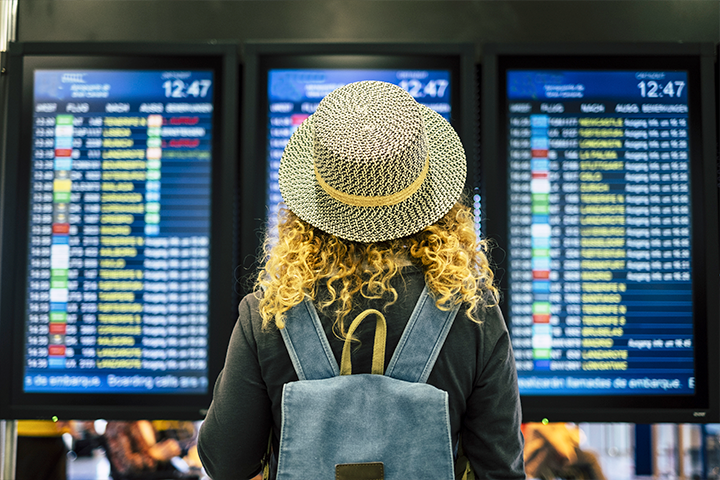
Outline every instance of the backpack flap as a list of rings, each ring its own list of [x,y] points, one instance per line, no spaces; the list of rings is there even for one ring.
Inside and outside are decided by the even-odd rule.
[[[285,385],[281,409],[282,420],[277,473],[278,480],[333,479],[337,464],[383,462],[385,480],[403,480],[418,478],[453,480],[453,451],[449,420],[448,393],[427,384],[404,382],[384,375],[356,374],[327,379],[292,382]]]
[[[372,313],[377,317],[372,374],[351,375],[350,345],[347,340],[343,350],[343,368],[339,369],[312,303],[306,301],[290,310],[282,335],[300,381],[287,383],[283,388],[281,433],[277,473],[279,480],[318,478],[333,478],[339,472],[346,476],[351,473],[345,465],[372,464],[376,466],[361,466],[357,474],[376,474],[377,464],[382,464],[384,476],[375,478],[389,480],[402,480],[413,478],[453,479],[453,452],[450,427],[448,393],[426,383],[460,305],[446,311],[438,309],[429,291],[425,288],[415,308],[386,372],[382,375],[386,329],[385,319],[380,312],[369,310],[358,316],[350,327],[349,336],[363,319]]]

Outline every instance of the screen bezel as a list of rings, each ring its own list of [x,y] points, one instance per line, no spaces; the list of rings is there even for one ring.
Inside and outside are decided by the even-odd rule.
[[[120,419],[165,418],[195,420],[203,418],[212,398],[212,386],[223,364],[231,329],[234,323],[237,298],[233,283],[233,267],[235,263],[236,211],[236,151],[235,136],[237,124],[238,72],[237,47],[233,45],[95,44],[20,44],[10,45],[8,119],[18,119],[8,123],[8,140],[4,164],[2,278],[2,318],[16,321],[0,323],[3,363],[2,384],[11,386],[0,394],[1,418],[111,418]],[[22,386],[24,355],[28,222],[30,199],[30,164],[24,165],[17,159],[30,158],[32,132],[33,70],[54,68],[138,70],[179,69],[213,70],[215,80],[215,97],[211,207],[208,330],[208,389],[206,394],[132,394],[24,393]]]
[[[509,293],[506,256],[509,240],[507,218],[507,126],[506,71],[511,70],[537,69],[550,70],[684,70],[688,72],[691,137],[692,232],[693,319],[706,319],[695,323],[696,394],[692,395],[601,395],[596,396],[584,395],[521,395],[524,421],[588,421],[649,423],[654,422],[696,422],[719,421],[718,350],[713,348],[719,337],[718,319],[717,284],[717,189],[715,185],[715,140],[714,49],[709,44],[677,45],[654,44],[650,45],[551,45],[530,45],[494,45],[486,47],[483,65],[483,193],[483,229],[497,245],[494,254],[500,286],[506,297],[501,305],[510,327],[510,318],[507,310]]]
[[[449,70],[451,75],[451,123],[458,133],[465,147],[469,169],[465,189],[473,188],[475,171],[471,169],[477,157],[476,137],[478,112],[476,107],[474,45],[461,43],[433,44],[337,43],[277,43],[249,42],[245,47],[243,98],[242,176],[243,180],[242,198],[244,207],[241,220],[242,275],[248,288],[252,283],[258,266],[257,259],[262,258],[261,247],[265,238],[267,211],[266,205],[267,193],[267,157],[266,144],[268,103],[267,94],[267,76],[270,69],[404,69],[425,70],[436,69]]]

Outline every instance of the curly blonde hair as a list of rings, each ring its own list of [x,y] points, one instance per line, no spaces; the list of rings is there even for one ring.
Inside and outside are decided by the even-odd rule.
[[[493,283],[494,276],[487,259],[488,243],[477,239],[472,213],[468,207],[458,201],[441,220],[410,236],[379,243],[362,243],[346,240],[317,229],[286,209],[281,209],[279,221],[279,240],[273,245],[266,239],[264,250],[267,259],[257,278],[256,291],[265,290],[258,306],[266,329],[272,324],[281,329],[285,326],[283,314],[307,297],[316,302],[320,309],[334,308],[335,321],[333,331],[343,340],[347,334],[345,319],[352,309],[354,296],[359,294],[368,299],[379,299],[389,296],[386,306],[395,302],[399,296],[390,283],[391,279],[401,274],[401,268],[411,263],[422,268],[427,286],[433,292],[437,307],[444,309],[465,301],[469,318],[479,323],[474,313],[478,306],[497,305],[498,291]],[[327,290],[322,299],[318,298],[318,285],[325,283]]]

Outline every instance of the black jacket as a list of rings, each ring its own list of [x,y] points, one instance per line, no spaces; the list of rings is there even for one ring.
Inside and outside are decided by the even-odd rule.
[[[524,479],[523,464],[523,442],[520,430],[521,415],[514,359],[506,325],[498,308],[482,308],[478,313],[480,325],[467,318],[462,307],[450,331],[433,370],[427,382],[449,393],[452,441],[462,434],[464,450],[478,479]],[[284,384],[298,379],[278,330],[262,331],[257,297],[251,294],[244,298],[239,307],[239,318],[231,338],[225,365],[216,382],[213,401],[200,431],[198,450],[207,473],[215,480],[250,478],[259,472],[261,459],[266,451],[270,428],[274,429],[274,439],[280,438],[282,388]],[[415,267],[404,267],[401,275],[391,280],[399,295],[397,302],[383,309],[384,301],[371,301],[361,297],[346,323],[368,307],[383,310],[388,325],[385,367],[387,366],[424,285],[423,273]],[[353,373],[370,373],[375,322],[363,322],[355,333],[362,343],[359,349],[353,351]],[[317,309],[336,359],[339,365],[343,344],[331,331],[333,319]]]

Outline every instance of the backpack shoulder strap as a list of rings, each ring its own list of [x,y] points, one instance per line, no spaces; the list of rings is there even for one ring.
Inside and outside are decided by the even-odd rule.
[[[441,310],[437,307],[426,285],[411,316],[385,373],[386,375],[396,379],[425,384],[430,374],[459,309],[460,303],[447,311]]]
[[[299,380],[311,380],[329,378],[339,375],[339,369],[321,323],[312,302],[307,299],[293,307],[286,313],[285,328],[280,330],[283,340],[288,351]]]

